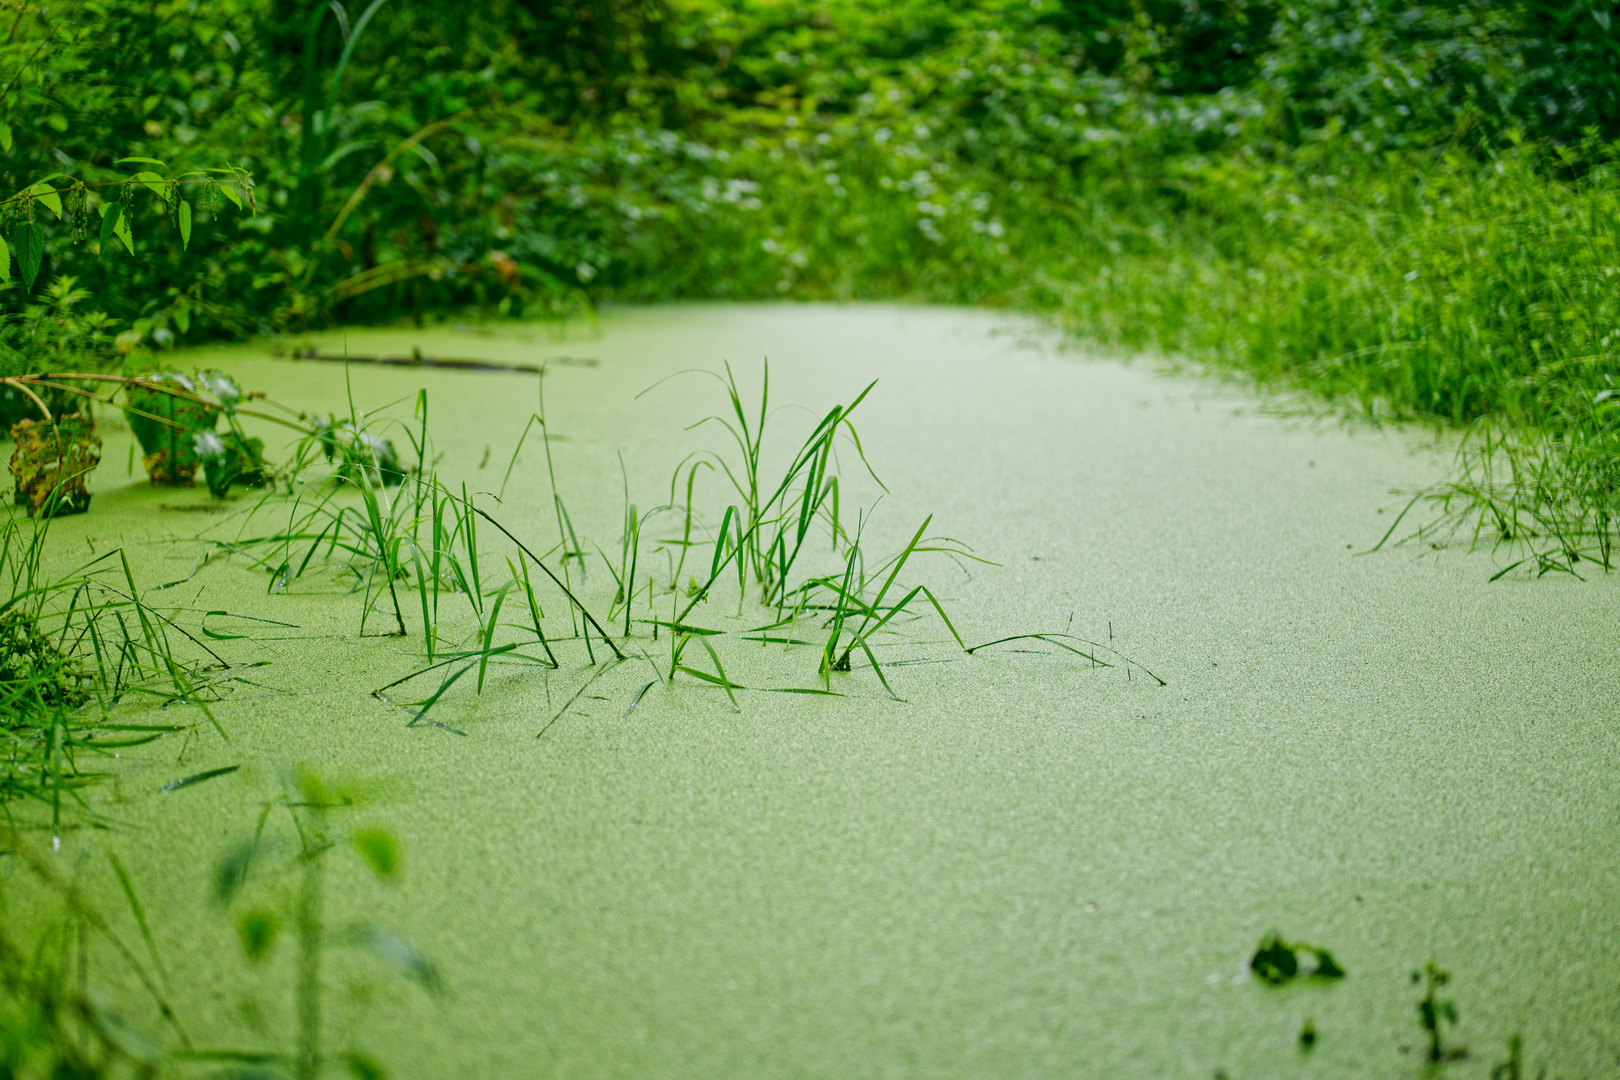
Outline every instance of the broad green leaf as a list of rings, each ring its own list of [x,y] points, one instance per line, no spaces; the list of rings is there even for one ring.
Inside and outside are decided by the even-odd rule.
[[[33,223],[23,223],[16,227],[12,240],[16,244],[19,266],[22,274],[25,290],[31,291],[41,266],[44,248],[42,231],[38,225]]]
[[[165,163],[159,160],[145,157],[129,157],[117,160],[116,164],[136,163],[149,164],[158,166],[167,169],[168,167]]]
[[[397,843],[391,833],[381,829],[368,829],[356,833],[352,839],[356,848],[378,876],[385,879],[392,878],[399,870],[399,852]]]
[[[129,253],[133,254],[132,236],[127,213],[123,211],[121,204],[109,203],[103,206],[103,216],[99,236],[103,255],[107,251],[111,238],[115,236],[123,243]]]
[[[114,233],[123,243],[129,253],[133,255],[133,248],[132,237],[128,214],[121,214],[114,227]]]
[[[60,219],[62,215],[62,205],[60,197],[46,179],[34,185],[31,191],[38,202],[48,208]]]
[[[223,195],[233,203],[240,210],[244,206],[240,195],[234,183],[219,184],[219,188]]]
[[[166,182],[162,177],[150,171],[141,171],[130,177],[131,181],[142,185],[154,191],[160,193]]]
[[[188,202],[182,201],[178,204],[178,223],[183,243],[183,250],[188,249],[192,223],[192,212]]]
[[[99,241],[102,253],[105,254],[122,213],[121,205],[117,203],[107,203],[102,206],[102,221],[99,233]]]
[[[12,144],[12,131],[9,125],[0,120],[0,150],[10,152]]]
[[[11,285],[10,258],[9,248],[3,237],[0,237],[0,284]]]
[[[280,921],[274,913],[258,910],[242,912],[237,921],[237,930],[245,954],[249,960],[258,961],[268,954],[280,929]]]

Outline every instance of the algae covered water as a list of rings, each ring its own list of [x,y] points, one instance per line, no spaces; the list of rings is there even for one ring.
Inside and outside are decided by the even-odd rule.
[[[868,665],[820,678],[810,650],[747,639],[760,613],[717,599],[699,613],[730,640],[724,688],[692,677],[656,680],[670,645],[638,624],[615,665],[561,643],[557,670],[498,665],[480,695],[458,684],[422,722],[375,689],[422,666],[421,637],[357,633],[364,592],[336,573],[271,590],[272,574],[222,547],[264,527],[251,497],[154,490],[121,466],[127,441],[110,432],[91,513],[53,525],[54,559],[123,544],[137,572],[240,667],[210,707],[218,730],[182,706],[165,713],[196,725],[122,758],[92,799],[111,829],[67,835],[60,861],[133,940],[136,929],[103,852],[127,866],[188,1029],[202,1046],[289,1046],[298,973],[288,941],[251,963],[238,942],[241,910],[290,903],[292,879],[251,882],[233,909],[216,902],[218,868],[301,764],[355,793],[346,819],[398,837],[399,880],[376,882],[354,858],[330,860],[325,896],[324,1043],[361,1049],[401,1077],[1359,1077],[1421,1075],[1425,1042],[1412,975],[1432,959],[1451,973],[1453,1075],[1485,1077],[1519,1033],[1530,1065],[1567,1079],[1620,1073],[1620,668],[1611,639],[1620,596],[1613,578],[1491,581],[1491,554],[1401,547],[1368,555],[1411,489],[1433,482],[1446,464],[1404,435],[1263,416],[1245,395],[1061,350],[1029,324],[983,313],[890,307],[755,306],[611,311],[596,335],[525,328],[360,331],[183,355],[297,410],[410,414],[423,389],[439,473],[541,551],[559,542],[554,489],[588,557],[570,570],[584,595],[608,594],[627,501],[646,511],[677,498],[676,463],[727,436],[697,421],[726,407],[719,383],[681,371],[731,365],[746,396],[769,364],[776,424],[798,431],[877,380],[855,417],[873,480],[841,449],[868,550],[896,551],[925,519],[987,562],[936,555],[906,573],[929,585],[968,644],[1035,632],[1074,634],[1134,659],[1107,668],[1035,639],[965,654],[926,606],[883,643],[889,694]],[[1270,987],[1250,977],[1249,957],[1270,931],[1331,950],[1347,977]],[[540,378],[530,372],[335,364],[271,354],[312,344],[324,353],[465,358],[545,368],[546,447],[533,428]],[[436,992],[350,944],[379,926],[434,965]],[[642,545],[655,575],[674,567],[676,520],[651,518]],[[94,966],[138,1020],[143,998],[109,954]],[[727,503],[721,479],[698,480],[710,538]],[[285,819],[270,816],[266,844],[293,843]],[[176,779],[234,766],[236,771],[165,792]],[[773,693],[820,686],[845,696]]]

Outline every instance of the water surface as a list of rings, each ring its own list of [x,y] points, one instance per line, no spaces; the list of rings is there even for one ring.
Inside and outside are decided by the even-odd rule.
[[[280,620],[287,640],[221,642],[238,662],[269,660],[213,708],[229,742],[204,726],[138,757],[99,797],[121,831],[70,843],[65,857],[109,907],[117,898],[98,848],[119,850],[144,897],[189,1026],[209,1044],[254,1045],[290,1033],[290,954],[250,968],[207,891],[214,860],[252,825],[292,762],[370,781],[377,798],[350,816],[397,832],[406,862],[397,887],[370,882],[351,856],[333,856],[328,921],[384,923],[419,944],[440,966],[449,993],[436,1000],[369,959],[333,957],[331,1043],[367,1049],[403,1077],[1203,1077],[1383,1077],[1421,1074],[1413,969],[1432,957],[1449,970],[1470,1058],[1447,1073],[1485,1077],[1511,1033],[1523,1032],[1530,1061],[1566,1078],[1620,1075],[1620,667],[1612,641],[1620,587],[1612,578],[1490,582],[1492,555],[1405,548],[1368,555],[1407,489],[1434,481],[1444,466],[1412,435],[1266,416],[1242,393],[1059,349],[1032,326],[987,313],[889,307],[696,307],[609,312],[597,337],[526,328],[354,331],[345,340],[355,354],[409,353],[551,364],[544,385],[559,487],[581,535],[616,551],[626,487],[643,510],[667,500],[674,463],[725,434],[687,426],[724,404],[715,382],[687,375],[635,396],[675,371],[731,365],[751,388],[766,357],[785,433],[879,380],[857,415],[866,455],[888,489],[866,527],[871,550],[893,550],[924,518],[998,565],[919,567],[970,642],[1043,629],[1110,641],[1168,683],[1036,647],[961,655],[935,619],[914,623],[893,654],[922,662],[892,669],[893,701],[867,670],[838,677],[842,700],[744,692],[734,712],[721,691],[689,680],[633,697],[652,676],[644,660],[596,672],[576,656],[553,676],[503,670],[481,697],[455,693],[433,715],[462,734],[418,725],[367,691],[412,669],[420,641],[356,637],[358,600],[334,577],[266,595],[266,576],[237,560],[207,565],[163,602]],[[297,409],[378,408],[426,389],[443,479],[492,494],[538,399],[535,375],[294,363],[259,345],[188,354]],[[184,577],[201,549],[185,537],[240,535],[242,498],[214,513],[205,492],[157,492],[125,475],[123,444],[111,433],[92,513],[58,523],[61,558],[123,542],[147,583]],[[1262,933],[1328,946],[1350,974],[1340,984],[1272,989],[1247,980],[1245,964]],[[533,433],[496,513],[516,532],[554,543],[551,491]],[[736,649],[731,678],[751,686],[817,685],[808,653]],[[240,762],[240,772],[166,795],[156,791],[175,777]],[[286,902],[291,882],[258,884],[253,903]],[[743,628],[733,610],[710,604],[709,626]],[[1309,1053],[1296,1040],[1308,1017],[1321,1037]],[[716,520],[723,491],[704,479]],[[309,339],[341,351],[342,334]]]

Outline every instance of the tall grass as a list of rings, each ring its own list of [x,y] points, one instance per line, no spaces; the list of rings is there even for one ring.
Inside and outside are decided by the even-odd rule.
[[[46,808],[53,839],[58,843],[67,810],[88,811],[81,791],[103,777],[97,761],[120,749],[150,742],[183,726],[172,723],[138,723],[112,720],[114,706],[131,697],[157,704],[185,701],[197,704],[212,723],[201,688],[231,667],[219,653],[144,600],[122,549],[103,554],[62,575],[48,573],[44,565],[50,521],[26,519],[11,511],[0,526],[0,735],[6,756],[0,770],[0,808],[15,829],[13,802],[21,801]]]
[[[1620,502],[1620,195],[1614,155],[1573,177],[1575,157],[1510,143],[1485,162],[1447,154],[1433,160],[1391,162],[1390,171],[1270,166],[1227,161],[1184,178],[1191,206],[1172,229],[1139,231],[1126,254],[1068,259],[1067,275],[1049,270],[1036,286],[1075,332],[1118,344],[1191,354],[1275,387],[1304,390],[1373,420],[1434,420],[1463,433],[1455,476],[1429,493],[1425,536],[1464,529],[1472,542],[1529,542],[1538,553],[1611,567]]]

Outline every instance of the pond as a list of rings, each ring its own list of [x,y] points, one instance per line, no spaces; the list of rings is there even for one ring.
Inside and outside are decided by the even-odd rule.
[[[1436,481],[1447,463],[1415,434],[1267,414],[1247,392],[1064,349],[1038,326],[990,313],[886,306],[760,305],[609,310],[596,332],[504,325],[356,331],[177,355],[178,366],[217,367],[290,408],[409,418],[423,389],[438,475],[542,555],[559,542],[551,474],[584,557],[567,571],[588,607],[610,608],[626,510],[685,501],[687,455],[729,445],[718,424],[690,425],[729,408],[721,382],[685,370],[732,371],[750,410],[769,366],[772,449],[778,467],[825,414],[878,380],[852,416],[861,444],[839,441],[842,509],[874,579],[924,523],[977,555],[915,554],[900,580],[929,588],[966,644],[1047,632],[967,654],[922,596],[843,671],[821,674],[819,648],[749,638],[825,639],[822,611],[766,633],[775,613],[722,594],[694,607],[684,664],[734,685],[669,673],[675,604],[711,570],[710,547],[693,548],[669,594],[684,518],[672,510],[646,519],[626,661],[590,663],[579,640],[556,642],[558,669],[493,661],[481,694],[470,672],[412,724],[435,678],[371,694],[424,664],[417,594],[402,580],[405,638],[384,599],[358,634],[365,590],[335,570],[278,583],[248,558],[195,539],[240,543],[287,517],[252,494],[153,489],[128,465],[128,435],[110,430],[90,512],[52,525],[53,559],[124,545],[149,596],[236,664],[206,722],[193,707],[165,711],[195,726],[122,757],[91,799],[113,828],[65,835],[59,861],[132,942],[140,939],[104,852],[129,869],[186,1026],[199,1046],[290,1047],[299,970],[289,932],[257,963],[237,943],[242,912],[297,908],[299,877],[265,872],[225,908],[215,898],[217,872],[303,765],[358,803],[326,814],[336,831],[385,827],[399,843],[398,880],[378,882],[348,849],[324,857],[323,1046],[364,1050],[399,1077],[1244,1077],[1420,1075],[1426,1045],[1412,973],[1432,959],[1451,973],[1457,1075],[1486,1076],[1514,1033],[1553,1076],[1596,1077],[1620,1069],[1613,982],[1620,967],[1620,670],[1612,640],[1620,586],[1612,577],[1489,580],[1501,556],[1406,546],[1370,553],[1411,490]],[[1270,931],[1329,950],[1347,976],[1271,987],[1253,978],[1248,961]],[[324,354],[447,357],[546,367],[546,442],[534,426],[541,380],[529,372],[296,361],[272,351],[314,346]],[[348,943],[366,926],[410,944],[438,973],[436,993]],[[698,471],[699,536],[717,533],[729,497],[721,472]],[[137,1021],[154,1026],[135,982],[98,951],[93,970]],[[473,639],[489,614],[447,597],[443,650]],[[271,810],[264,850],[295,850],[290,815]],[[491,546],[485,592],[509,579],[511,547]],[[573,616],[535,577],[548,620]],[[822,573],[846,566],[817,531]],[[234,766],[236,771],[165,792],[174,780]],[[509,593],[503,627],[528,617]]]

